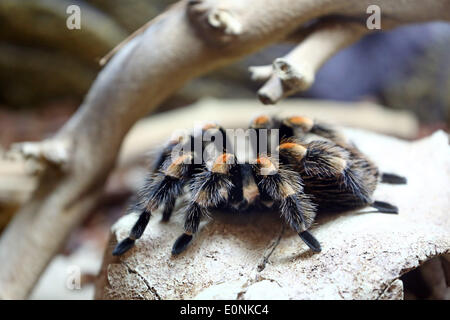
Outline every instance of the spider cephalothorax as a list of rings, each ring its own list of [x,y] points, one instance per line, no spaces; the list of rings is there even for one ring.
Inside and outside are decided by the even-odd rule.
[[[136,240],[141,237],[153,211],[163,206],[163,221],[169,220],[177,198],[187,192],[189,199],[183,209],[185,216],[184,232],[174,243],[172,253],[177,255],[186,248],[197,231],[202,217],[211,216],[211,211],[218,209],[244,211],[259,206],[269,207],[279,211],[281,216],[309,247],[317,253],[321,250],[320,244],[308,230],[314,221],[316,214],[325,211],[343,211],[372,206],[379,212],[390,213],[397,213],[398,209],[394,206],[384,202],[372,200],[372,196],[378,181],[398,184],[406,183],[406,179],[392,174],[380,174],[378,168],[360,151],[340,133],[327,125],[316,122],[309,118],[296,116],[280,119],[264,115],[254,118],[249,127],[257,132],[270,130],[269,135],[277,134],[276,148],[264,146],[256,133],[254,161],[240,161],[228,143],[228,132],[216,124],[203,125],[200,136],[221,134],[223,139],[219,144],[213,139],[203,140],[199,149],[194,148],[195,135],[182,136],[170,141],[161,151],[154,168],[140,196],[141,201],[131,211],[139,210],[141,213],[129,236],[118,244],[113,252],[114,256],[122,254],[131,248]],[[268,143],[274,144],[274,139],[268,139]]]

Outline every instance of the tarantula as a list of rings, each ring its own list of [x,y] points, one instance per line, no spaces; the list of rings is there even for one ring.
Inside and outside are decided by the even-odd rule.
[[[195,139],[196,135],[181,136],[169,142],[160,153],[148,181],[141,194],[141,201],[131,211],[138,209],[141,213],[127,238],[118,243],[112,255],[120,255],[129,250],[142,235],[149,221],[152,212],[163,205],[162,221],[166,221],[170,219],[176,200],[187,191],[189,200],[183,209],[185,213],[184,233],[176,239],[171,252],[175,255],[184,251],[197,231],[202,218],[210,215],[210,211],[217,209],[240,211],[249,210],[258,206],[273,208],[280,212],[281,216],[300,237],[313,252],[321,252],[321,244],[309,231],[317,213],[328,211],[338,212],[352,210],[370,206],[383,213],[398,213],[397,207],[382,201],[373,201],[372,196],[378,182],[405,184],[407,179],[393,174],[381,174],[376,166],[360,151],[340,133],[329,126],[305,117],[294,116],[281,119],[264,115],[251,120],[250,128],[257,132],[256,158],[253,164],[248,161],[240,162],[228,143],[230,139],[224,129],[216,124],[208,124],[203,127],[200,136],[208,133],[219,134],[226,139],[220,142],[210,140],[202,142],[200,152],[194,150]],[[265,130],[270,130],[270,137],[277,133],[269,142],[261,141],[260,134]],[[275,148],[270,148],[271,152],[263,151],[264,147],[276,143]],[[182,152],[174,156],[174,148],[179,148]],[[205,160],[200,158],[206,154]]]

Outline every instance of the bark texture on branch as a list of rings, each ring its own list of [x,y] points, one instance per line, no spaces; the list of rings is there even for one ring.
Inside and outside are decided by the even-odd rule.
[[[319,25],[304,38],[297,47],[284,57],[278,58],[274,60],[272,66],[251,67],[252,79],[257,80],[268,80],[258,91],[258,96],[262,103],[267,104],[274,104],[286,97],[307,89],[313,84],[316,73],[329,58],[342,49],[355,42],[360,39],[363,35],[370,32],[363,23],[347,22],[328,22]]]
[[[160,215],[155,214],[141,239],[136,242],[136,246],[122,257],[112,257],[111,252],[115,244],[126,236],[137,218],[135,214],[126,215],[114,225],[112,237],[106,252],[96,296],[102,299],[350,299],[403,299],[403,284],[400,276],[434,257],[450,253],[450,221],[448,214],[450,195],[448,184],[450,177],[450,153],[448,136],[441,131],[425,139],[412,143],[360,130],[346,130],[347,135],[386,172],[393,172],[406,176],[408,180],[408,185],[392,185],[380,184],[375,192],[375,199],[384,200],[399,206],[400,215],[392,215],[369,212],[352,212],[339,215],[320,215],[312,231],[322,244],[322,253],[312,254],[295,233],[287,228],[283,233],[279,213],[240,215],[225,213],[214,215],[216,219],[203,226],[187,251],[180,256],[174,258],[170,253],[173,242],[183,229],[182,213],[177,214],[168,224],[160,222]]]
[[[368,4],[377,4],[383,7],[384,15],[396,18],[399,24],[450,18],[449,0],[428,1],[410,0],[398,4],[391,1],[304,0],[300,1],[280,0],[247,1],[235,0],[229,1],[193,0],[184,1],[173,7],[154,23],[129,42],[115,55],[98,76],[78,111],[64,127],[53,137],[40,143],[22,145],[23,153],[44,164],[35,193],[15,217],[0,238],[0,259],[2,266],[0,273],[0,298],[25,298],[52,257],[75,226],[80,223],[90,208],[96,203],[108,174],[113,167],[122,141],[126,133],[137,120],[152,111],[165,99],[190,79],[231,62],[286,37],[308,21],[335,13],[353,16],[364,14]]]

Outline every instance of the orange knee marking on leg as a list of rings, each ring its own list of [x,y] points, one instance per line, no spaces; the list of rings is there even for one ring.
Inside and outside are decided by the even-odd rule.
[[[264,174],[273,174],[277,172],[277,169],[275,165],[269,158],[262,156],[257,158],[257,164],[261,166],[261,168],[265,170],[266,173]]]
[[[288,143],[284,143],[279,146],[280,151],[281,150],[286,149],[291,149],[297,146],[298,146],[298,144],[290,142],[286,142]]]
[[[214,123],[209,123],[205,124],[202,128],[202,130],[207,131],[205,130],[213,129],[217,129],[218,127],[218,125]]]
[[[279,152],[283,152],[284,151],[291,155],[296,157],[299,160],[303,158],[306,154],[307,152],[307,148],[303,145],[291,142],[287,142],[282,144],[278,147]]]
[[[266,115],[260,115],[262,116],[258,116],[254,121],[253,120],[254,124],[258,125],[262,125],[267,124],[270,120],[270,118]]]
[[[174,137],[173,139],[169,141],[170,146],[171,145],[175,145],[181,143],[185,138],[185,136],[181,135]]]
[[[215,160],[215,164],[224,164],[232,161],[233,157],[233,155],[228,153],[225,153],[221,155]]]
[[[192,159],[192,155],[190,154],[184,154],[177,158],[169,165],[165,171],[165,174],[173,177],[178,178],[180,177],[181,173],[182,164],[186,164],[190,163]]]
[[[272,165],[272,162],[266,157],[258,157],[257,160],[257,164],[262,165],[260,166],[266,167]]]
[[[187,164],[191,159],[193,157],[189,154],[185,154],[183,155],[182,155],[175,160],[171,165],[179,165],[185,162],[185,160]]]
[[[301,116],[293,116],[288,118],[288,120],[292,123],[298,125],[311,122],[312,120],[309,118]]]
[[[307,131],[311,130],[314,124],[313,120],[309,118],[300,116],[293,116],[288,118],[284,121],[287,125],[288,125],[300,127]]]
[[[233,162],[234,157],[233,155],[228,153],[225,153],[219,156],[218,156],[213,165],[211,171],[213,172],[220,173],[224,173],[224,174],[228,172],[228,164],[234,163]]]

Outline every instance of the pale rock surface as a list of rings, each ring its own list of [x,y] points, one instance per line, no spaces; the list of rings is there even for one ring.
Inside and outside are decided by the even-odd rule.
[[[112,258],[111,251],[116,242],[126,237],[137,217],[133,215],[125,216],[114,225],[110,246],[106,251],[102,269],[96,290],[96,297],[106,299],[334,299],[403,299],[403,283],[398,277],[436,256],[450,253],[450,151],[447,135],[440,131],[427,138],[413,143],[360,130],[346,130],[346,134],[385,171],[407,176],[408,185],[380,184],[375,192],[375,199],[389,202],[399,206],[400,215],[393,215],[370,212],[353,212],[336,215],[323,215],[317,219],[312,231],[322,245],[323,251],[314,255],[292,230],[286,227],[284,231],[277,213],[250,214],[242,215],[219,213],[214,221],[204,224],[188,250],[178,257],[172,257],[170,251],[174,241],[182,232],[182,214],[176,214],[169,223],[161,223],[158,214],[152,218],[143,236],[130,251],[120,258]],[[265,264],[264,259],[275,248]]]

